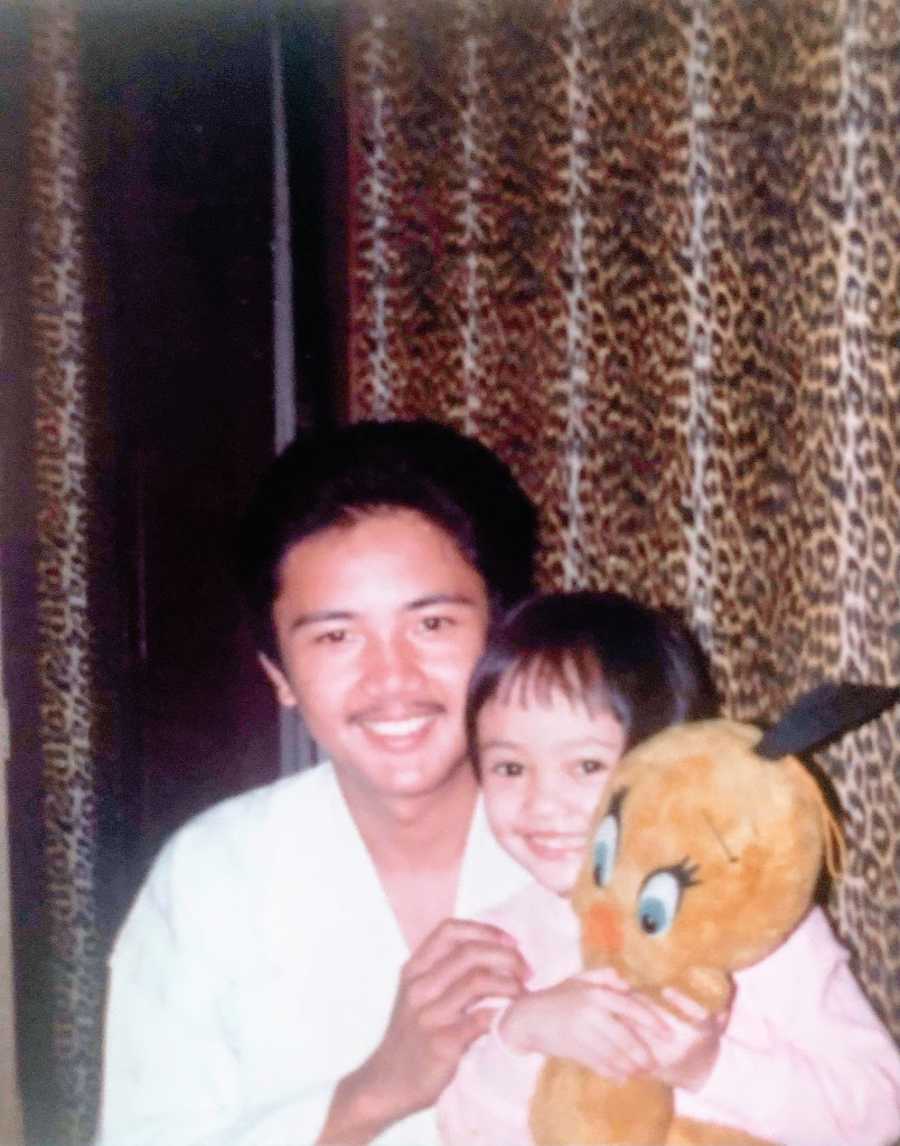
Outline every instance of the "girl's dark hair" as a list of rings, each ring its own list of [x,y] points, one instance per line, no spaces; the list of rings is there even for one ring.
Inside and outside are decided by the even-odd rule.
[[[674,611],[650,607],[613,591],[583,591],[532,596],[523,602],[492,629],[469,684],[466,709],[466,729],[471,757],[477,768],[477,719],[487,701],[517,685],[540,702],[556,689],[584,703],[590,711],[609,708],[624,728],[626,749],[670,725],[717,715],[717,698],[708,663],[697,640]]]
[[[483,444],[437,422],[420,419],[388,422],[365,421],[301,434],[284,450],[264,476],[242,522],[237,541],[237,574],[249,611],[258,648],[277,661],[277,652],[271,612],[279,587],[281,561],[291,546],[330,526],[353,523],[361,514],[384,508],[404,508],[419,512],[451,535],[464,558],[483,576],[494,616],[531,593],[537,522],[536,510],[505,464]]]

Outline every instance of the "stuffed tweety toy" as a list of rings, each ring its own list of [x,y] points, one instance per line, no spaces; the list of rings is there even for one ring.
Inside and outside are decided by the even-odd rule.
[[[595,816],[588,853],[571,896],[580,922],[584,968],[610,967],[635,988],[667,1007],[663,989],[674,988],[714,1013],[727,1005],[732,991],[731,973],[763,960],[785,940],[810,909],[823,863],[836,875],[844,847],[838,826],[815,779],[797,756],[873,718],[900,698],[900,688],[828,683],[803,696],[769,731],[723,718],[671,727],[635,747],[621,762]],[[734,1129],[674,1116],[672,1088],[649,1076],[618,1084],[570,1060],[548,1059],[529,1108],[531,1129],[537,1146],[593,1146],[765,1146],[760,1140]]]

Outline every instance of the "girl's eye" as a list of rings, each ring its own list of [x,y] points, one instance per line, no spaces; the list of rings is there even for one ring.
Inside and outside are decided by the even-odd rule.
[[[497,775],[508,777],[516,777],[521,775],[524,771],[523,767],[520,763],[513,761],[505,761],[496,764],[491,768],[491,772]]]
[[[612,875],[615,864],[618,845],[619,826],[617,815],[608,813],[603,819],[596,834],[594,846],[594,879],[598,887],[603,887],[608,883]]]
[[[656,873],[647,879],[639,895],[636,914],[639,925],[645,934],[657,936],[665,934],[670,928],[677,914],[681,899],[682,883],[672,871],[666,870]]]
[[[585,774],[595,774],[601,772],[606,771],[608,766],[602,761],[598,760],[588,759],[580,762],[580,769]]]

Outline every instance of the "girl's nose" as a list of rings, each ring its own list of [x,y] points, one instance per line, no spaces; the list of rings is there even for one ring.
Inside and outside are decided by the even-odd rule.
[[[552,778],[536,774],[531,777],[526,795],[526,804],[531,814],[558,811],[560,803],[556,785]]]

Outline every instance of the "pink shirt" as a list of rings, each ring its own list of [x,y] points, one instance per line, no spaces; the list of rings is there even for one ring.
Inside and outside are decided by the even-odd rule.
[[[686,1116],[721,1123],[787,1146],[889,1146],[900,1134],[900,1055],[851,974],[845,949],[838,943],[823,912],[816,907],[776,953],[736,975],[732,1010],[715,1065],[703,1088],[695,1092],[675,1090],[676,1111]],[[504,1045],[494,1028],[470,1047],[438,1105],[438,1118],[444,1146],[531,1146],[527,1109],[544,1056],[515,1052]],[[543,988],[580,970],[577,922],[568,902],[534,883],[484,918],[514,934],[534,973],[529,987]]]

